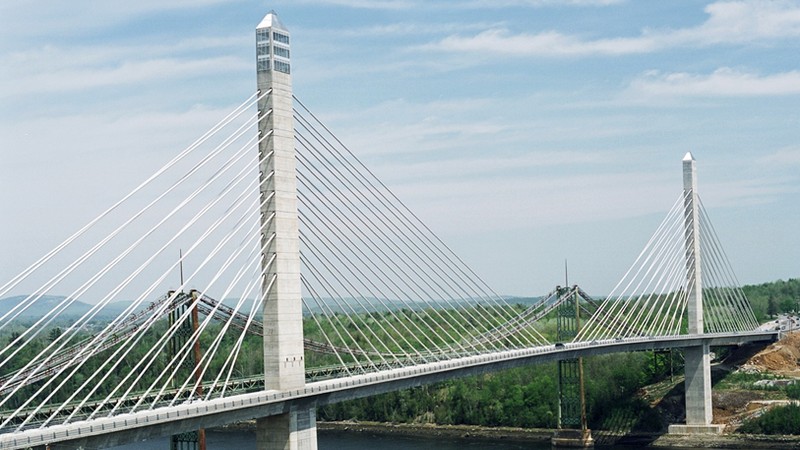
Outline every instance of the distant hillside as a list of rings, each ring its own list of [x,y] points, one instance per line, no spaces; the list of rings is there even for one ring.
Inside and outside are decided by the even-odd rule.
[[[369,298],[349,299],[340,299],[338,303],[326,298],[326,308],[336,312],[349,313],[353,311],[364,312],[365,308],[371,312],[380,312],[388,310],[398,310],[411,307],[420,309],[429,307],[429,303],[421,302],[405,302],[398,300]],[[19,315],[18,320],[27,321],[38,319],[48,312],[56,308],[66,297],[62,296],[44,296]],[[79,301],[75,301],[59,316],[59,320],[68,322],[77,319],[90,310],[92,305]],[[126,301],[112,303],[103,308],[96,316],[96,320],[110,320],[121,314],[131,303]],[[24,301],[27,296],[22,295],[0,299],[0,316],[4,315],[17,305]],[[508,304],[529,306],[541,301],[542,297],[519,297],[507,296],[503,298]],[[253,299],[246,299],[240,307],[240,311],[249,312],[253,303]],[[321,309],[314,301],[307,301],[312,313],[320,313]],[[239,299],[229,298],[222,301],[226,306],[235,307]]]
[[[763,322],[771,315],[800,310],[800,278],[763,283],[758,285],[745,285],[742,289],[752,305],[757,318]],[[430,306],[424,302],[406,302],[390,299],[378,299],[369,297],[364,299],[347,298],[336,302],[326,299],[326,307],[334,311],[348,313],[352,311],[363,312],[365,306],[371,311],[397,310],[410,307],[423,308]],[[62,296],[44,296],[20,315],[20,320],[28,320],[37,318],[56,307],[66,297]],[[131,302],[119,301],[106,306],[96,317],[100,320],[110,320],[122,313]],[[75,301],[61,316],[65,321],[73,320],[81,316],[91,308],[91,304]],[[502,296],[509,305],[531,306],[542,300],[543,296],[531,297]],[[0,299],[0,316],[5,314],[27,297],[23,295]],[[321,308],[313,301],[306,300],[313,314],[321,312]],[[240,309],[242,311],[249,311],[253,303],[253,299],[246,299]],[[222,303],[233,308],[238,300],[229,298]]]
[[[544,296],[530,297],[503,296],[503,299],[510,305],[514,305],[519,304],[527,307],[533,305],[542,301]]]
[[[472,304],[487,301],[482,299],[457,299],[451,300],[447,303],[443,303],[419,301],[414,302],[391,299],[380,299],[371,297],[357,299],[353,298],[340,299],[336,302],[329,299],[325,299],[326,307],[335,312],[343,312],[348,313],[352,311],[360,312],[364,312],[365,309],[371,312],[381,312],[389,310],[395,311],[403,309],[426,309],[432,307],[438,308],[439,307],[446,308],[460,304]],[[541,301],[542,297],[523,297],[503,296],[502,298],[510,305],[515,305],[519,304],[527,307]],[[321,309],[315,302],[306,300],[312,313],[318,313]]]
[[[39,299],[26,309],[18,316],[18,320],[28,321],[42,317],[48,312],[54,310],[67,297],[61,296],[54,296],[46,295]],[[79,301],[75,301],[59,315],[59,320],[70,321],[79,318],[91,309],[92,305]],[[128,302],[114,302],[103,308],[95,317],[98,320],[109,320],[121,314],[130,303]],[[27,297],[27,295],[21,295],[0,299],[0,316],[4,315],[23,302]]]

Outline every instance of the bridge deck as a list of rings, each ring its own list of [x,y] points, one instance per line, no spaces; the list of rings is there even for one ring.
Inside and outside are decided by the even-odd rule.
[[[575,343],[567,343],[499,352],[388,370],[345,378],[311,382],[301,389],[286,391],[263,391],[151,410],[38,429],[0,435],[0,449],[17,449],[61,441],[60,446],[111,446],[168,434],[222,425],[239,421],[280,414],[289,410],[290,404],[323,405],[476,374],[563,359],[619,352],[640,351],[697,346],[706,343],[710,345],[737,345],[749,342],[775,340],[780,331],[757,331],[753,332],[618,339]]]

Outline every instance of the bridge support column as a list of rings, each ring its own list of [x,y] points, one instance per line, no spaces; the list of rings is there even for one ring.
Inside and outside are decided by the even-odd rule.
[[[300,408],[281,415],[258,419],[256,423],[256,450],[317,450],[316,421],[316,408]]]
[[[699,347],[686,348],[684,352],[685,362],[686,419],[687,425],[698,424],[707,425],[711,423],[712,418],[711,384],[709,346],[703,345]]]
[[[701,346],[684,348],[685,368],[685,400],[686,424],[674,424],[669,426],[669,434],[692,434],[711,433],[718,434],[723,432],[724,425],[712,424],[712,396],[710,366],[710,353],[708,343]]]

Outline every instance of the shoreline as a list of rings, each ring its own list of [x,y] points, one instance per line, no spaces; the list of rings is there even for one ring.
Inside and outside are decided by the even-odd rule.
[[[467,425],[444,425],[367,422],[354,421],[328,422],[318,421],[317,430],[330,431],[342,431],[388,435],[413,436],[423,436],[462,439],[491,440],[507,440],[525,442],[549,442],[552,435],[552,430],[546,429],[528,429],[505,427],[486,427]]]
[[[417,436],[475,441],[499,441],[549,443],[554,430],[537,428],[530,429],[507,427],[486,427],[470,425],[446,425],[391,423],[352,421],[317,421],[317,430],[324,431],[361,433],[390,436],[419,437]],[[660,448],[678,448],[682,447],[701,448],[746,449],[774,449],[779,450],[800,449],[800,435],[749,435],[733,433],[696,435],[672,435],[664,433],[635,433],[622,435],[602,430],[594,430],[592,434],[598,447],[614,445],[621,446]],[[234,432],[238,431],[255,432],[255,421],[246,421],[219,428],[220,431]]]
[[[511,441],[549,443],[554,431],[550,429],[528,429],[505,427],[486,427],[467,425],[397,424],[353,421],[331,422],[319,421],[317,425],[318,430],[406,436],[421,436],[490,441],[504,440]],[[800,436],[778,435],[748,435],[729,433],[718,435],[674,435],[654,433],[638,433],[621,436],[605,431],[592,431],[597,446],[610,445],[648,446],[652,448],[683,447],[741,449],[766,448],[773,449],[800,449]]]

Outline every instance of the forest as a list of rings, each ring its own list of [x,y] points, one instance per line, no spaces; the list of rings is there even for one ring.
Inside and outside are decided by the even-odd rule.
[[[538,428],[552,428],[557,425],[558,409],[557,363],[550,363],[450,381],[322,407],[318,413],[320,420],[356,420],[401,423],[464,424],[469,425]],[[682,356],[679,351],[615,354],[584,359],[587,420],[591,429],[656,431],[664,428],[668,419],[640,394],[645,386],[674,378],[682,373]],[[146,349],[152,347],[164,330],[166,324],[159,324],[144,335],[142,342],[122,365],[110,372],[101,368],[107,361],[110,350],[89,360],[81,373],[65,381],[63,388],[54,399],[65,398],[82,385],[95,389],[94,396],[101,397],[112,393],[113,387],[127,374],[136,372],[135,362],[145,358]],[[800,278],[742,287],[758,319],[764,321],[778,314],[797,311],[800,298]],[[247,336],[241,350],[241,363],[236,368],[236,373],[244,375],[259,373],[262,364],[260,336]],[[8,364],[0,369],[0,377],[20,367],[37,352],[59,337],[62,328],[54,327],[22,351]],[[742,429],[764,432],[783,430],[780,426],[785,417],[794,418],[797,413],[793,408],[762,416],[761,420]],[[0,342],[11,342],[23,332],[26,324],[18,323],[0,332]],[[39,389],[40,383],[23,388],[5,407],[14,407]],[[331,357],[309,354],[307,366],[331,364]],[[321,327],[308,319],[304,325],[306,336],[316,337]],[[159,354],[154,367],[160,370],[168,365],[166,354]],[[549,336],[554,330],[554,322],[545,320],[540,331]],[[789,385],[784,396],[800,396],[800,385]],[[90,374],[102,372],[107,378],[100,385],[90,380]],[[234,338],[226,336],[221,347],[223,355],[233,344]],[[211,361],[210,374],[221,369],[221,361]],[[141,380],[140,386],[150,385],[154,378],[146,375]],[[201,335],[201,347],[208,348],[211,338]],[[183,368],[181,377],[191,377],[191,369]]]
[[[419,422],[445,425],[456,424],[534,428],[555,428],[557,424],[558,392],[556,362],[461,379],[323,407],[318,412],[319,420],[358,420],[384,422]],[[635,396],[640,387],[670,375],[667,358],[672,355],[668,353],[635,353],[608,355],[584,359],[585,382],[587,402],[587,420],[592,429],[607,429],[617,427],[616,421],[635,421],[632,425],[636,430],[655,431],[663,427],[659,417],[646,403]]]
[[[553,428],[557,425],[558,396],[556,363],[552,363],[457,380],[324,407],[319,410],[320,420],[358,420],[384,422],[412,422],[541,428]],[[623,428],[636,431],[659,431],[667,425],[664,416],[637,394],[646,386],[682,373],[682,355],[677,352],[616,354],[584,359],[585,383],[588,425],[591,429],[613,430]],[[779,314],[800,312],[800,278],[742,287],[761,323]],[[742,431],[784,434],[800,434],[796,409],[776,409],[776,411],[742,427]],[[786,397],[800,396],[800,383],[786,387]]]
[[[741,288],[750,302],[757,319],[761,322],[765,321],[779,314],[795,312],[800,314],[800,278],[795,278],[784,281],[782,280],[756,285],[746,285]]]

